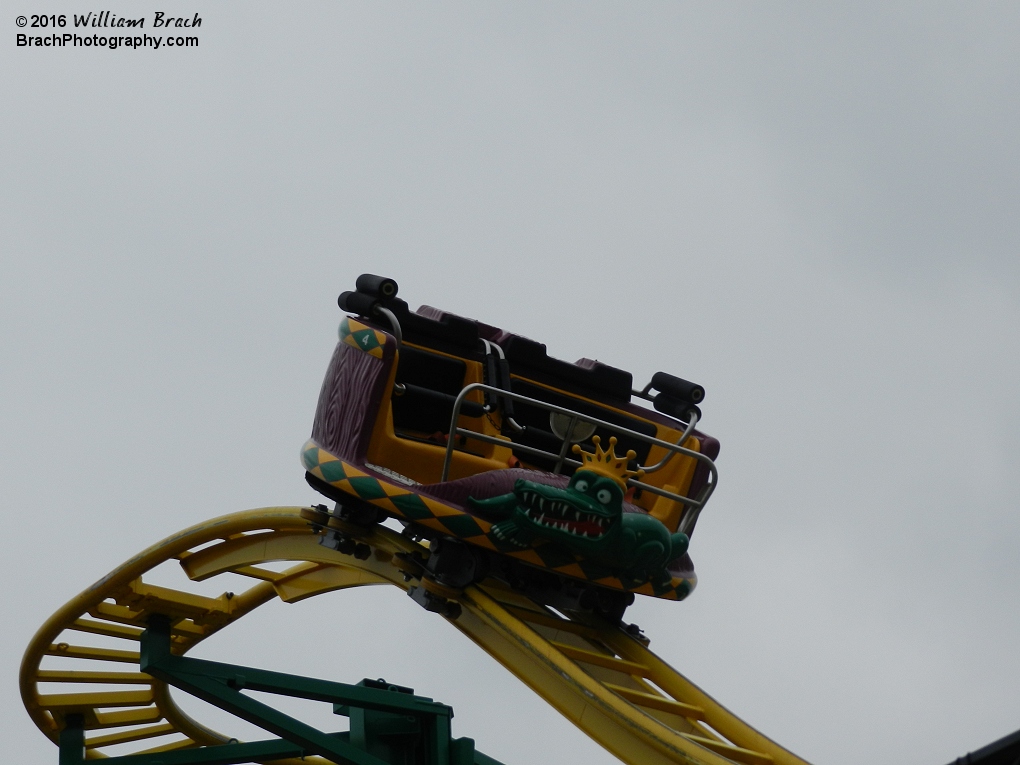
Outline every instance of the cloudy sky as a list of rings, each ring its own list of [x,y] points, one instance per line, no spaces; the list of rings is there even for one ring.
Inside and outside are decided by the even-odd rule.
[[[20,656],[39,624],[70,597],[149,543],[206,518],[255,506],[315,503],[298,461],[340,316],[334,299],[364,270],[396,277],[408,302],[436,305],[535,337],[564,359],[592,356],[632,371],[640,382],[662,369],[706,385],[704,429],[721,439],[720,484],[691,544],[701,584],[682,605],[642,599],[627,614],[650,634],[654,650],[754,726],[818,765],[882,762],[942,765],[1020,727],[1020,554],[1020,342],[1020,9],[1013,3],[420,3],[114,2],[101,7],[51,0],[47,4],[5,3],[0,61],[0,479],[4,509],[0,710],[11,762],[56,763],[56,750],[26,719],[15,684]],[[346,681],[382,676],[455,706],[455,730],[501,761],[606,764],[616,762],[455,631],[395,591],[372,589],[266,608],[202,645],[199,655]],[[86,12],[201,14],[198,49],[19,49],[16,14]]]

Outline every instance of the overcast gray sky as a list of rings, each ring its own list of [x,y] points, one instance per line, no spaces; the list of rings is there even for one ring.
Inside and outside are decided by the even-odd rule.
[[[0,400],[0,485],[6,511],[0,701],[10,762],[56,763],[56,749],[27,721],[16,687],[17,663],[36,628],[67,599],[149,543],[208,517],[252,507],[316,502],[298,462],[340,316],[334,300],[363,270],[394,276],[411,304],[430,303],[532,336],[561,358],[596,357],[647,378],[660,368],[705,384],[704,429],[721,439],[720,484],[691,545],[701,584],[684,604],[640,599],[627,616],[645,628],[657,653],[767,735],[818,765],[887,762],[941,765],[1019,727],[1020,452],[1020,225],[1020,7],[1013,3],[572,3],[114,2],[105,5],[9,0],[0,19]],[[203,645],[198,654],[346,681],[383,676],[455,706],[455,732],[504,762],[615,763],[459,634],[397,592],[374,589],[265,608]],[[85,12],[201,14],[198,49],[18,49],[16,14]],[[598,330],[576,333],[583,318]]]

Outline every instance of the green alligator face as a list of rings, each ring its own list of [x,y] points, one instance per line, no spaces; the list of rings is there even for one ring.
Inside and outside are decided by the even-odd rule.
[[[520,479],[516,482],[513,494],[520,512],[520,520],[539,535],[571,547],[592,552],[603,546],[619,528],[622,511],[623,495],[618,485],[612,480],[587,471],[575,473],[565,490]]]
[[[565,489],[525,480],[517,480],[512,493],[484,500],[468,499],[469,506],[480,515],[496,520],[489,533],[490,538],[499,549],[525,549],[542,540],[553,543],[569,552],[611,568],[630,585],[637,586],[651,580],[660,583],[672,579],[665,566],[686,552],[688,540],[685,534],[672,534],[660,521],[643,513],[623,513],[623,492],[615,481],[586,469],[575,472]]]

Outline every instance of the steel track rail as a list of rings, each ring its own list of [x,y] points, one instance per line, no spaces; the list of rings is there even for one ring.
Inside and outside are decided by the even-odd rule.
[[[56,742],[66,714],[84,715],[87,759],[104,759],[110,746],[142,753],[226,743],[230,739],[190,718],[175,703],[164,684],[137,670],[139,636],[152,614],[171,617],[173,652],[180,654],[269,601],[295,602],[322,593],[363,585],[388,584],[407,590],[418,582],[405,582],[406,563],[397,555],[424,551],[421,545],[385,527],[356,532],[370,553],[364,561],[318,544],[322,528],[308,520],[320,517],[309,507],[253,509],[207,521],[165,539],[124,563],[59,609],[34,636],[21,663],[20,688],[27,711],[42,732]],[[684,763],[692,765],[808,765],[737,718],[623,630],[594,619],[568,618],[502,586],[488,582],[457,594],[462,611],[453,624],[593,739],[629,765]],[[191,590],[159,587],[144,580],[158,565],[177,559],[191,581],[200,582],[229,572],[255,581],[249,589],[212,598]],[[278,765],[297,765],[327,761],[313,757],[277,761]],[[296,564],[280,573],[264,564],[283,561]]]

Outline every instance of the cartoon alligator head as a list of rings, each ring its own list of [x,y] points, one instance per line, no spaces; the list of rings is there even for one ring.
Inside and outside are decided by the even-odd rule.
[[[609,567],[630,583],[661,582],[671,579],[665,567],[687,551],[688,537],[680,532],[672,534],[659,520],[648,515],[623,511],[625,476],[639,474],[626,468],[627,462],[636,455],[632,450],[623,458],[615,456],[615,438],[611,439],[609,451],[602,451],[597,435],[595,453],[585,453],[575,446],[575,453],[582,453],[583,463],[564,488],[525,480],[517,480],[512,493],[483,500],[468,499],[469,506],[480,515],[496,520],[489,533],[493,542],[502,547],[527,548],[540,539],[553,543],[574,554]]]
[[[488,515],[501,516],[508,520],[496,525],[492,533],[498,539],[504,539],[523,547],[529,544],[519,537],[537,535],[573,547],[579,551],[595,552],[617,533],[622,515],[623,494],[613,481],[587,471],[580,471],[572,477],[567,487],[561,488],[525,480],[516,481],[513,493],[482,501],[469,500],[471,507]]]

